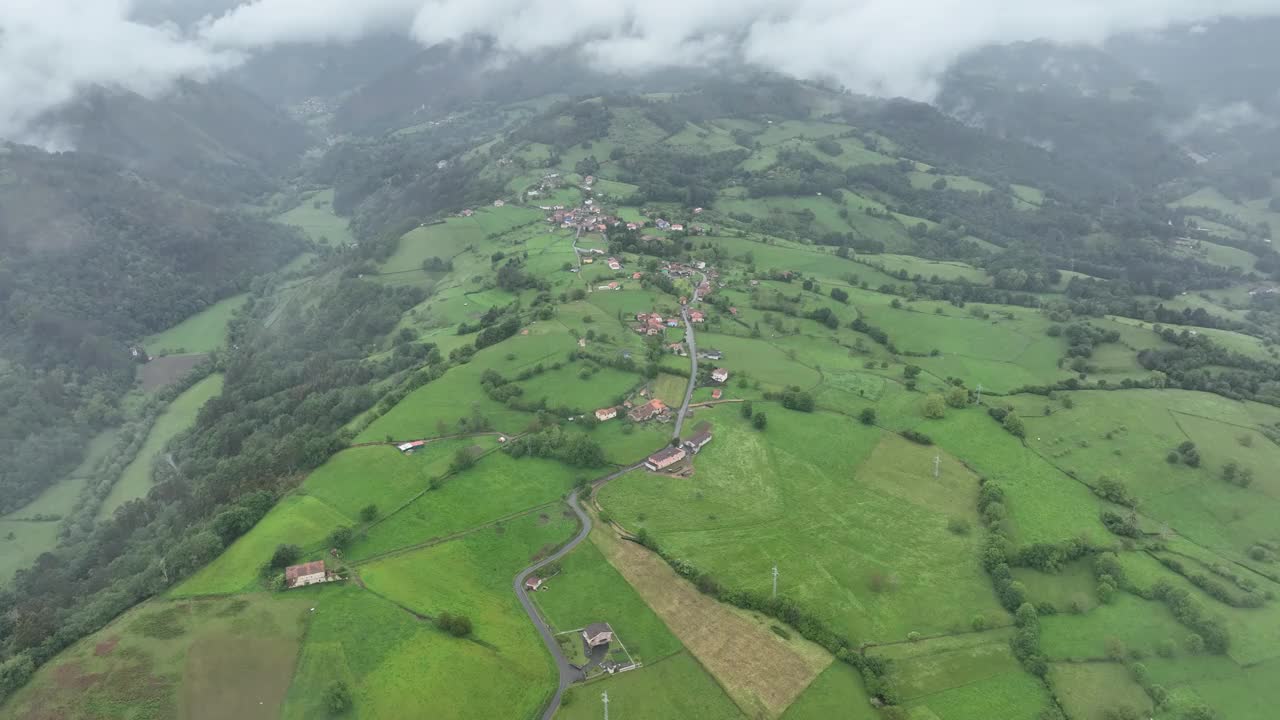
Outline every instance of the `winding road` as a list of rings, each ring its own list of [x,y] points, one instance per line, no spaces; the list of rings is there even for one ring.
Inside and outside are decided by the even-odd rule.
[[[537,629],[544,643],[555,659],[559,675],[559,686],[542,715],[542,720],[551,720],[561,704],[564,691],[573,683],[585,677],[580,669],[568,662],[550,629],[536,610],[525,588],[525,582],[529,576],[541,568],[564,557],[588,536],[592,528],[591,518],[582,508],[579,501],[579,490],[574,490],[567,498],[568,505],[577,516],[581,526],[577,534],[566,544],[550,556],[520,571],[513,580],[513,588],[524,610]],[[643,463],[636,463],[593,481],[591,487],[592,491],[626,473],[640,467]]]

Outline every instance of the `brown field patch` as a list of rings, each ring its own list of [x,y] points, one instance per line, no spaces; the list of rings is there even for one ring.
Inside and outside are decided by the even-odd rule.
[[[138,374],[143,390],[148,391],[161,388],[175,382],[186,374],[208,357],[206,353],[197,354],[177,355],[158,357],[139,367]]]
[[[114,651],[120,640],[120,636],[114,636],[104,641],[100,642],[95,645],[94,654],[99,657],[109,656]]]
[[[825,650],[800,638],[794,631],[790,640],[784,639],[768,628],[778,621],[723,604],[701,593],[690,583],[679,576],[659,557],[636,544],[618,539],[610,529],[596,529],[590,538],[693,655],[720,683],[747,717],[777,718],[834,659]]]
[[[294,671],[298,648],[298,641],[282,638],[259,638],[240,636],[216,636],[202,639],[193,645],[188,653],[183,682],[183,703],[186,717],[192,720],[219,720],[227,717],[248,720],[273,720],[278,717]]]

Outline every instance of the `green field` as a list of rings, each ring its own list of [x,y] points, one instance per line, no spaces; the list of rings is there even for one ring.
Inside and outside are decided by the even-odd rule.
[[[474,635],[460,640],[437,632],[438,640],[414,648],[403,662],[384,665],[365,683],[366,693],[399,697],[399,716],[419,716],[444,709],[444,716],[463,718],[526,717],[542,706],[556,677],[550,656],[511,592],[511,579],[519,569],[572,536],[575,522],[561,517],[548,520],[525,518],[469,535],[456,541],[360,567],[360,573],[369,590],[422,614],[463,613],[473,621]],[[449,667],[449,672],[422,674],[422,667]]]
[[[602,712],[601,693],[608,692],[610,717],[662,720],[682,720],[686,718],[706,718],[710,720],[738,720],[745,717],[709,674],[686,652],[680,652],[645,667],[571,689],[569,700],[556,715],[557,720],[583,720],[599,718]]]
[[[305,198],[299,205],[275,217],[276,221],[299,228],[315,243],[327,246],[346,246],[355,241],[350,229],[348,219],[338,216],[333,209],[334,190],[330,188],[313,193]]]
[[[976,478],[951,461],[936,482],[930,475],[935,452],[833,415],[794,413],[769,404],[770,427],[763,435],[749,428],[732,404],[698,412],[697,420],[711,422],[716,438],[696,459],[693,480],[634,473],[607,486],[600,495],[600,504],[627,528],[646,527],[666,549],[733,586],[764,593],[770,588],[769,568],[778,563],[786,578],[779,589],[851,636],[863,640],[899,640],[912,631],[937,632],[966,625],[976,612],[1001,617],[989,584],[975,562],[975,537],[955,535],[946,529],[951,517],[975,523]],[[932,598],[941,587],[947,588],[949,607],[938,608]],[[874,537],[861,532],[870,523],[881,529]]]
[[[594,544],[588,542],[579,546],[560,562],[561,570],[553,575],[542,574],[544,586],[532,595],[544,617],[558,633],[578,630],[594,622],[608,622],[632,658],[647,667],[680,651],[682,646],[656,615],[607,561]]]
[[[1153,710],[1152,702],[1140,686],[1130,677],[1129,670],[1119,663],[1088,663],[1078,664],[1056,663],[1052,666],[1050,679],[1058,694],[1058,698],[1070,718],[1082,720],[1107,720],[1114,715],[1107,714],[1126,707],[1142,715],[1149,715]]]
[[[152,468],[155,462],[160,461],[166,444],[175,436],[192,426],[200,409],[208,400],[222,393],[223,375],[215,374],[200,381],[176,397],[158,417],[134,460],[128,465],[114,485],[100,508],[99,517],[108,517],[118,508],[129,501],[146,495],[150,488]]]
[[[217,302],[169,329],[146,338],[142,344],[152,356],[210,352],[222,346],[226,339],[227,325],[234,312],[244,306],[248,299],[248,294],[242,294]]]

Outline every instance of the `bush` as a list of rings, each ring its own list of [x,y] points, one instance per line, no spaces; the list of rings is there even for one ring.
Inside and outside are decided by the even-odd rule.
[[[760,430],[766,429],[768,420],[765,413],[761,412],[755,414],[752,419],[752,424],[755,429]]]
[[[332,531],[328,538],[328,544],[332,547],[341,549],[346,547],[350,544],[354,537],[354,531],[349,527],[340,527]]]
[[[1005,430],[1016,437],[1021,438],[1025,437],[1025,427],[1023,422],[1020,417],[1012,413],[1008,413],[1005,417],[1002,424]]]
[[[325,706],[331,716],[346,714],[352,707],[353,703],[351,693],[347,685],[341,681],[335,681],[329,685],[325,692]]]
[[[921,445],[932,445],[933,442],[930,436],[917,431],[908,429],[909,430],[904,430],[899,433],[904,438]]]
[[[865,425],[875,425],[877,418],[876,409],[868,407],[863,409],[859,414],[859,421]]]
[[[946,408],[946,402],[943,396],[939,394],[930,394],[925,399],[922,410],[924,417],[931,419],[940,419],[945,416]]]
[[[948,530],[954,534],[959,535],[966,535],[970,533],[971,526],[968,520],[963,518],[951,518],[948,522]]]
[[[437,627],[455,637],[464,637],[472,633],[473,628],[471,620],[466,615],[456,615],[446,612],[442,612],[434,621]]]
[[[360,510],[359,516],[362,522],[371,522],[377,519],[379,512],[377,506],[373,504],[371,504],[364,507]]]
[[[270,560],[270,567],[273,569],[281,569],[293,564],[302,556],[302,550],[299,546],[291,544],[279,544],[275,550]]]

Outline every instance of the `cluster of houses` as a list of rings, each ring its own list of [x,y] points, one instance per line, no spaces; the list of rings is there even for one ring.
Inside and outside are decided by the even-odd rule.
[[[706,429],[698,432],[677,446],[669,446],[649,456],[644,464],[647,469],[654,472],[662,471],[680,462],[690,456],[698,454],[713,438],[712,433]]]
[[[637,313],[635,317],[638,324],[632,328],[639,334],[650,336],[661,335],[665,328],[675,328],[679,326],[679,320],[675,318],[665,318],[660,314],[656,312],[650,313]]]

